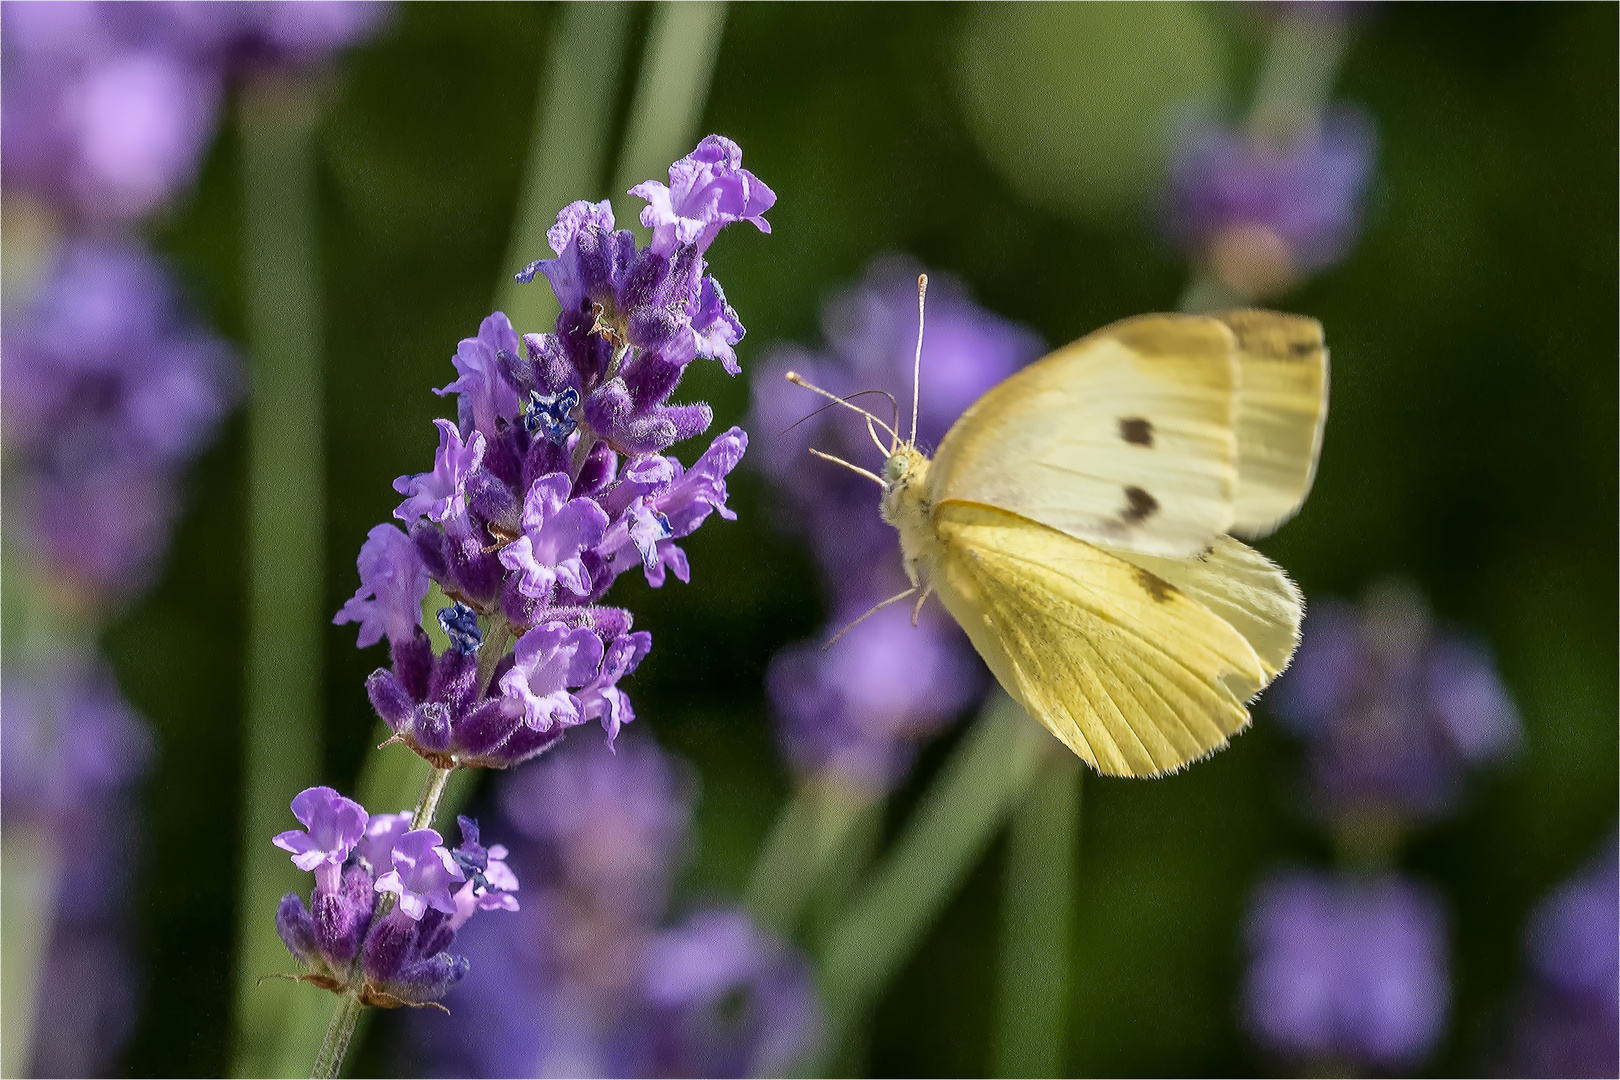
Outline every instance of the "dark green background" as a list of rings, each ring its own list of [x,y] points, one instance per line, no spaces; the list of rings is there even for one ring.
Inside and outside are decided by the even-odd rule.
[[[1586,858],[1615,823],[1616,793],[1616,7],[1385,5],[1364,16],[1338,89],[1377,117],[1383,145],[1365,236],[1344,264],[1277,304],[1323,320],[1334,354],[1332,413],[1316,489],[1303,515],[1264,546],[1315,596],[1356,594],[1391,573],[1420,584],[1441,614],[1491,642],[1529,732],[1519,759],[1482,780],[1463,814],[1415,841],[1406,863],[1448,893],[1454,919],[1456,1009],[1434,1072],[1468,1073],[1488,1051],[1519,969],[1521,921],[1534,900]],[[905,250],[966,280],[985,304],[1061,343],[1116,317],[1175,306],[1187,267],[1157,241],[1146,210],[1086,228],[1030,208],[989,167],[967,132],[951,90],[959,7],[733,5],[703,126],[739,140],[748,165],[779,193],[771,237],[735,228],[711,251],[716,273],[749,328],[743,367],[771,340],[815,341],[819,303],[881,250]],[[543,5],[405,5],[383,37],[349,56],[333,76],[320,173],[327,353],[328,607],[334,611],[355,586],[354,557],[367,529],[391,513],[393,476],[428,468],[454,346],[489,310],[526,157],[536,88],[557,12]],[[1239,1074],[1267,1068],[1235,1023],[1240,913],[1252,878],[1266,866],[1327,856],[1291,804],[1292,751],[1262,713],[1254,731],[1208,763],[1157,783],[1091,780],[1086,784],[1070,1070],[1077,1073]],[[239,415],[197,471],[162,583],[110,633],[108,647],[129,696],[158,729],[162,759],[145,795],[147,858],[138,905],[149,983],[142,1023],[126,1064],[134,1074],[218,1074],[227,1067],[242,678],[244,426]],[[817,585],[803,550],[768,531],[760,482],[740,475],[732,486],[739,522],[714,521],[688,544],[694,582],[654,592],[628,574],[616,592],[658,644],[631,684],[640,720],[702,772],[699,839],[685,887],[734,893],[788,785],[768,731],[761,680],[772,651],[820,625]],[[1000,854],[992,853],[880,1008],[869,1067],[882,1074],[975,1074],[985,1070]],[[191,200],[156,230],[215,326],[242,341],[239,143],[227,127]],[[328,630],[326,780],[350,791],[373,723],[361,683],[383,651],[357,651],[347,626]],[[744,419],[747,385],[699,363],[678,395],[713,402],[719,428]],[[1243,86],[1259,48],[1254,12],[1223,7]],[[897,814],[949,746],[931,747]]]

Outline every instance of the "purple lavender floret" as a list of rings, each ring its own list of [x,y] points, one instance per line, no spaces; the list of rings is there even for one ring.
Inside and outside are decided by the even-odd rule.
[[[699,255],[705,253],[724,225],[747,220],[765,234],[772,230],[763,216],[777,201],[774,192],[749,171],[741,167],[742,151],[734,141],[718,135],[710,135],[689,155],[671,166],[668,187],[655,180],[643,182],[628,193],[648,201],[640,216],[641,224],[655,231],[650,248],[659,255],[668,255],[685,245],[694,245]]]
[[[1450,999],[1446,918],[1440,900],[1431,890],[1399,877],[1350,878],[1296,871],[1274,875],[1261,883],[1250,904],[1247,933],[1250,960],[1243,987],[1244,1019],[1256,1038],[1273,1053],[1295,1062],[1350,1063],[1360,1068],[1411,1069],[1433,1050],[1443,1033]]]
[[[329,788],[310,788],[293,800],[294,812],[309,830],[282,833],[274,843],[294,853],[295,864],[316,871],[316,884],[308,907],[296,893],[283,897],[275,919],[279,935],[307,971],[299,978],[337,993],[356,992],[365,1004],[382,1007],[434,1003],[467,973],[469,961],[448,952],[457,932],[477,910],[518,910],[518,880],[505,863],[504,846],[482,847],[475,822],[462,818],[463,842],[452,852],[443,847],[441,835],[432,829],[409,830],[409,814],[367,815],[363,808]],[[386,915],[376,918],[383,893],[399,898]]]
[[[458,395],[458,423],[438,419],[439,441],[432,471],[398,477],[394,486],[405,498],[394,512],[409,532],[379,526],[361,551],[361,588],[333,621],[361,623],[360,646],[389,638],[392,666],[370,676],[367,693],[398,741],[438,766],[510,767],[550,748],[567,728],[598,719],[611,742],[635,714],[620,684],[649,652],[650,635],[633,631],[630,612],[600,603],[619,574],[638,566],[653,587],[691,574],[679,543],[714,513],[731,520],[726,481],[748,446],[739,427],[720,434],[689,469],[662,450],[709,427],[708,405],[668,405],[686,363],[710,354],[733,366],[742,328],[716,282],[702,274],[702,254],[723,224],[744,219],[761,228],[774,195],[743,169],[735,145],[712,137],[672,170],[672,185],[661,197],[691,235],[668,250],[637,249],[631,232],[614,230],[610,205],[577,202],[564,209],[547,237],[557,257],[532,264],[519,278],[545,273],[563,307],[552,333],[521,335],[499,311],[484,319],[477,336],[462,340],[453,361],[459,377],[436,393]],[[452,646],[438,656],[414,615],[429,582],[453,604],[436,615]],[[511,655],[478,661],[493,635],[517,643]]]
[[[375,878],[393,869],[392,852],[399,839],[410,830],[411,812],[370,814],[363,836],[354,849],[361,862],[368,867]]]
[[[368,817],[363,807],[326,786],[307,789],[294,798],[291,807],[295,816],[308,830],[292,830],[276,835],[274,845],[292,853],[292,861],[300,870],[316,872],[318,885],[329,890],[336,890],[340,872],[349,855],[365,834]]]
[[[361,624],[357,644],[363,648],[376,643],[386,636],[393,645],[407,645],[418,631],[421,617],[421,605],[431,586],[427,567],[406,534],[392,524],[383,524],[373,528],[362,546],[357,562],[362,586],[333,619],[335,624],[357,622]]]
[[[769,684],[780,740],[795,769],[805,773],[826,768],[866,786],[892,784],[904,775],[918,741],[961,713],[985,686],[984,673],[965,637],[935,604],[924,605],[917,630],[909,626],[909,605],[883,611],[823,652],[822,643],[876,604],[908,587],[892,533],[878,514],[872,483],[841,469],[811,467],[806,449],[812,446],[855,462],[872,462],[877,452],[859,418],[835,408],[791,427],[825,404],[782,378],[791,369],[838,395],[877,390],[894,396],[895,408],[877,392],[855,400],[888,422],[895,413],[909,413],[917,322],[917,262],[901,255],[874,259],[861,282],[830,299],[822,312],[826,350],[817,354],[791,345],[771,350],[754,380],[753,421],[768,436],[760,445],[758,464],[782,499],[783,523],[808,539],[825,587],[832,619],[817,639],[792,646],[773,661]],[[1040,337],[979,307],[950,275],[930,274],[926,336],[923,347],[918,439],[926,446],[935,446],[956,419],[981,394],[1044,351]]]
[[[13,525],[31,557],[47,567],[46,583],[94,607],[131,595],[149,578],[165,545],[176,502],[174,489],[181,469],[208,443],[236,396],[236,362],[226,345],[191,322],[163,265],[134,244],[78,242],[65,247],[27,303],[6,320],[0,354],[6,448],[17,498]]]
[[[1396,588],[1376,592],[1360,610],[1330,599],[1313,605],[1296,661],[1271,693],[1276,714],[1304,742],[1313,801],[1321,812],[1341,820],[1361,815],[1429,820],[1456,806],[1469,771],[1501,760],[1513,751],[1521,736],[1520,718],[1487,652],[1480,644],[1436,627],[1419,598]]]
[[[1163,228],[1175,244],[1209,264],[1222,280],[1246,295],[1273,292],[1300,277],[1323,269],[1342,259],[1359,230],[1362,204],[1373,173],[1377,137],[1371,119],[1358,110],[1343,106],[1327,112],[1316,126],[1280,143],[1248,131],[1218,126],[1188,128],[1173,156],[1162,207]]]
[[[1557,887],[1533,910],[1524,940],[1532,978],[1519,997],[1507,1058],[1508,1076],[1613,1076],[1620,1072],[1620,913],[1620,860],[1612,836],[1598,856],[1571,878]]]
[[[442,843],[442,838],[436,830],[424,828],[405,833],[396,843],[392,855],[393,869],[379,877],[375,884],[377,891],[394,893],[399,897],[398,908],[413,920],[421,919],[429,907],[446,914],[454,914],[455,908],[450,885],[464,880],[465,875]]]

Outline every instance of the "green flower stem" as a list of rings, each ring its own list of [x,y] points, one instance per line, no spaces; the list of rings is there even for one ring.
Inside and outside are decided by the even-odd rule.
[[[338,1077],[345,1057],[363,1008],[357,995],[351,993],[340,995],[311,1074],[316,1080],[327,1080]]]
[[[1083,769],[1077,757],[1053,741],[1031,789],[1013,814],[1010,824],[1002,904],[1002,939],[999,952],[991,1051],[991,1075],[1005,1077],[1059,1077],[1064,1073],[1072,951],[1072,928],[1079,847],[1080,803]]]
[[[324,625],[324,462],[322,334],[315,172],[318,102],[313,90],[265,78],[245,88],[240,111],[247,327],[253,391],[249,416],[247,483],[248,640],[244,722],[243,851],[240,888],[233,1069],[237,1075],[264,1075],[274,1067],[294,988],[279,981],[256,987],[259,977],[285,967],[287,954],[275,931],[273,916],[280,896],[301,886],[304,878],[268,840],[286,825],[288,803],[297,792],[320,780],[322,753],[322,637]],[[308,1042],[307,1061],[317,1045],[318,1027]]]
[[[611,192],[618,228],[631,228],[643,243],[651,232],[639,226],[640,201],[626,194],[630,188],[648,179],[664,179],[670,164],[690,151],[695,145],[727,13],[724,0],[692,0],[688,2],[655,5]]]
[[[873,814],[881,803],[881,792],[845,781],[830,772],[807,779],[782,811],[754,867],[745,894],[745,905],[761,924],[789,937],[797,930],[807,904],[830,863],[835,861],[862,818]]]
[[[1007,695],[997,689],[907,823],[890,852],[830,932],[820,958],[820,982],[827,1013],[827,1051],[834,1054],[848,1033],[861,1021],[925,935],[942,909],[983,855],[1003,821],[1031,783],[1050,739]]]
[[[411,827],[412,831],[431,827],[453,769],[442,769],[434,767],[430,772],[412,816]]]
[[[60,844],[44,829],[10,821],[0,836],[0,985],[0,1075],[13,1077],[29,1075],[40,976],[51,937],[61,858]]]
[[[550,254],[546,234],[560,209],[579,198],[598,198],[604,181],[631,6],[621,2],[561,4],[554,7],[557,19],[539,93],[526,170],[508,248],[496,291],[496,307],[506,312],[519,331],[548,329],[559,314],[554,296],[543,282],[525,286],[514,283],[512,276],[533,260]]]

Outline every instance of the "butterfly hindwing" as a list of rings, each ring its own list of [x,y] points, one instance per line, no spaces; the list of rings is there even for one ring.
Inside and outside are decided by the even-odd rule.
[[[929,489],[932,503],[955,499],[1000,507],[1084,540],[1165,556],[1197,555],[1231,526],[1238,481],[1236,423],[1239,374],[1234,334],[1220,319],[1188,315],[1148,315],[1120,321],[1051,354],[1004,380],[965,412],[944,439],[930,468]]]
[[[1148,571],[1187,595],[1237,630],[1254,648],[1268,683],[1286,668],[1299,642],[1305,606],[1300,591],[1282,568],[1255,550],[1228,536],[1218,538],[1209,553],[1186,559],[1170,559],[1117,550],[1115,555]]]
[[[1324,431],[1328,400],[1328,355],[1320,322],[1305,317],[1260,310],[1237,310],[1216,315],[1236,336],[1240,371],[1237,417],[1237,485],[1231,533],[1253,538],[1268,535],[1297,512],[1313,482]]]
[[[1143,568],[1041,523],[989,506],[953,501],[935,507],[933,519],[942,550],[931,583],[1002,683],[1026,709],[1083,759],[1105,774],[1141,776],[1169,772],[1218,748],[1249,722],[1243,702],[1267,680],[1263,664],[1241,633],[1176,587]]]

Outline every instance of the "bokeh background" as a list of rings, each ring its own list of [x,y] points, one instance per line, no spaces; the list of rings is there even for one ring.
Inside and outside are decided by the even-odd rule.
[[[1442,1038],[1412,1069],[1435,1076],[1506,1070],[1506,1036],[1525,1000],[1525,923],[1538,901],[1601,852],[1616,825],[1616,730],[1616,9],[1610,5],[1375,5],[1347,13],[1347,45],[1332,94],[1372,118],[1377,148],[1358,233],[1342,259],[1269,301],[1322,320],[1333,355],[1332,407],[1315,490],[1300,517],[1262,544],[1316,602],[1396,580],[1423,595],[1439,620],[1487,646],[1523,724],[1516,752],[1472,776],[1455,812],[1412,833],[1399,868],[1438,891],[1449,921],[1451,1003]],[[1175,308],[1189,280],[1189,255],[1168,240],[1158,209],[1176,124],[1244,111],[1277,13],[1262,5],[743,5],[729,8],[699,128],[729,135],[778,196],[769,236],[732,228],[709,256],[748,329],[740,377],[695,364],[679,395],[713,404],[717,431],[747,420],[754,364],[773,342],[821,347],[821,305],[888,251],[956,276],[983,306],[1060,344],[1121,316]],[[335,612],[356,586],[355,552],[396,503],[392,478],[426,468],[456,341],[475,332],[503,275],[535,122],[536,92],[562,12],[556,4],[408,4],[319,73],[316,192],[325,422],[324,611]],[[139,790],[140,860],[126,903],[142,987],[135,1027],[112,1069],[134,1075],[217,1075],[229,1069],[241,827],[246,580],[246,412],[235,411],[185,480],[183,509],[156,584],[106,628],[101,644],[126,698],[153,729],[153,766]],[[1261,700],[1254,728],[1209,762],[1154,783],[1087,778],[1081,821],[1065,1072],[1072,1074],[1244,1074],[1290,1071],[1243,1022],[1244,916],[1257,881],[1279,866],[1328,866],[1332,844],[1300,808],[1300,752]],[[614,593],[658,643],[629,685],[642,731],[691,764],[697,787],[692,840],[674,885],[678,899],[737,896],[792,784],[773,735],[764,681],[773,654],[819,629],[829,615],[806,544],[781,525],[779,485],[744,466],[730,482],[737,522],[714,521],[688,543],[693,582],[652,590],[628,576]],[[1004,849],[994,845],[877,1006],[858,1068],[881,1076],[986,1073]],[[232,89],[194,186],[139,228],[177,273],[199,318],[236,346],[249,370],[239,90]],[[374,730],[363,682],[380,657],[354,647],[353,627],[324,628],[324,782],[352,792]],[[956,744],[958,726],[927,742],[884,816],[891,834]],[[607,138],[624,130],[650,7],[634,8]],[[372,1027],[351,1062],[357,1071],[391,1072],[405,1014]],[[7,190],[6,239],[25,231]],[[611,168],[576,197],[608,196]]]

